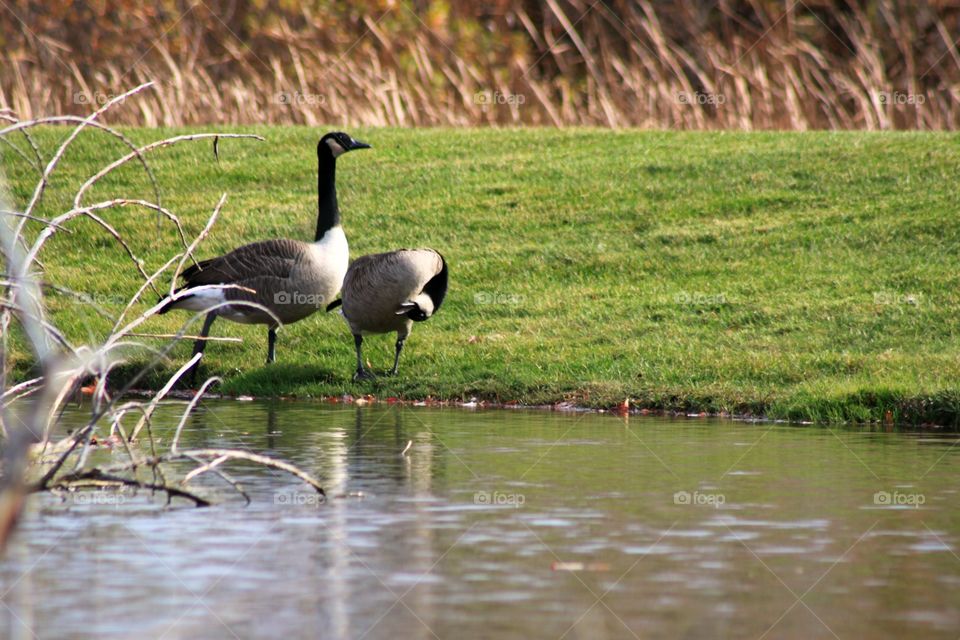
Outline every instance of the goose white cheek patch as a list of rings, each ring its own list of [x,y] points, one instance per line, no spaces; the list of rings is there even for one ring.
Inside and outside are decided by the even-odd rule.
[[[426,294],[421,293],[413,299],[427,317],[432,316],[434,309],[433,300]]]
[[[327,144],[330,149],[332,154],[335,159],[340,155],[346,151],[336,140],[331,138],[326,141]]]

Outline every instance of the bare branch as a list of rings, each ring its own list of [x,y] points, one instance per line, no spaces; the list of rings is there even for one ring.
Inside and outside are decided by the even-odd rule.
[[[177,282],[186,260],[190,258],[196,265],[196,261],[193,257],[193,250],[206,238],[219,215],[220,211],[226,200],[228,194],[224,193],[221,197],[209,218],[207,223],[201,232],[187,248],[185,253],[178,264],[171,281],[170,292],[170,296],[174,296]]]
[[[132,478],[117,476],[102,472],[98,469],[92,469],[75,476],[68,480],[62,480],[45,489],[53,491],[74,490],[78,488],[91,486],[100,488],[112,485],[120,485],[165,492],[168,496],[168,505],[173,497],[178,497],[193,501],[196,507],[206,507],[212,505],[208,500],[182,488],[161,484],[145,482]],[[29,488],[30,493],[44,490],[44,488],[34,485]]]
[[[245,138],[265,141],[262,136],[251,134],[222,134],[202,133],[177,136],[148,144],[106,166],[84,183],[77,192],[74,199],[74,207],[78,208],[85,192],[102,178],[139,155],[161,148],[174,145],[180,142],[212,138],[216,139],[225,138]]]
[[[199,336],[191,335],[165,334],[132,333],[127,334],[132,337],[140,337],[164,339],[181,339],[194,341],[198,340],[205,341],[235,343],[242,343],[244,339],[236,337]]]
[[[139,92],[153,85],[152,81],[143,84],[129,91],[114,97],[82,121],[61,144],[46,167],[26,209],[25,213],[30,214],[39,202],[48,183],[49,179],[66,150],[83,129],[114,105]],[[0,131],[2,136],[6,131]],[[17,233],[21,232],[18,227]]]
[[[143,460],[144,465],[154,465],[179,461],[192,458],[203,459],[214,459],[225,456],[230,460],[242,460],[282,471],[294,476],[308,484],[325,497],[325,492],[320,482],[308,473],[289,463],[266,456],[242,450],[230,449],[202,448],[204,449],[186,449]],[[116,473],[130,470],[133,465],[129,464],[122,464],[108,467],[103,469],[103,473]]]
[[[176,428],[174,437],[170,447],[170,452],[173,454],[177,453],[180,438],[182,431],[187,419],[205,392],[211,385],[221,381],[219,377],[214,377],[205,381],[204,383],[191,400],[184,412]],[[191,360],[191,364],[197,361],[202,354],[198,354]]]
[[[184,374],[191,369],[194,364],[199,361],[202,356],[202,353],[198,353],[180,367],[167,381],[164,385],[147,405],[144,414],[138,422],[130,435],[131,441],[136,439],[144,425],[148,423],[152,414],[159,403],[173,387]]]
[[[133,142],[120,132],[111,127],[95,121],[86,122],[85,118],[79,116],[66,115],[47,117],[25,121],[10,120],[17,124],[0,130],[0,139],[4,139],[5,135],[12,132],[19,131],[27,140],[34,151],[36,158],[36,168],[43,178],[43,167],[39,149],[29,134],[28,129],[38,126],[50,124],[58,124],[70,122],[79,123],[87,122],[86,126],[103,131],[116,138],[133,152],[143,167],[153,187],[156,200],[159,205],[161,199],[159,185],[153,173],[142,154]]]

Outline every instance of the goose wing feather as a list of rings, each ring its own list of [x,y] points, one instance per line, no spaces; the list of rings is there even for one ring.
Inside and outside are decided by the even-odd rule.
[[[423,288],[442,268],[443,261],[438,253],[429,249],[406,249],[393,252],[367,255],[357,259],[351,265],[344,282],[344,294],[359,299],[367,300],[373,297],[387,297],[399,304],[408,300],[418,294]]]
[[[185,270],[182,275],[186,283],[189,287],[213,284],[239,284],[252,287],[250,281],[259,277],[288,278],[295,265],[306,253],[306,243],[287,239],[275,239],[244,245],[222,256],[206,260]]]
[[[288,279],[267,275],[245,279],[241,284],[248,289],[228,289],[223,292],[226,301],[235,302],[252,302],[267,308],[284,324],[295,322],[317,311],[320,304],[310,300],[299,302],[290,299],[290,285]],[[248,322],[270,323],[274,322],[270,315],[254,307],[238,306],[230,307],[234,313],[243,317]]]
[[[406,318],[398,317],[397,312],[404,304],[412,301],[423,289],[428,282],[443,269],[443,260],[437,252],[429,249],[407,249],[392,252],[368,255],[357,259],[350,266],[343,285],[343,314],[353,326],[367,330],[382,331],[391,330],[407,322]]]

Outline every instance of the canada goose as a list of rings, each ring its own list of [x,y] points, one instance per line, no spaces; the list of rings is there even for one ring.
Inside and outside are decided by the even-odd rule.
[[[342,132],[331,132],[323,136],[318,144],[318,213],[315,239],[313,243],[288,239],[273,239],[244,245],[225,255],[202,261],[181,273],[185,283],[177,292],[204,285],[230,284],[240,286],[253,291],[233,288],[212,289],[170,300],[158,313],[163,314],[174,308],[200,312],[225,302],[238,301],[253,302],[271,310],[283,324],[293,323],[311,315],[336,296],[341,287],[349,262],[348,242],[341,226],[335,183],[336,158],[345,152],[370,147]],[[193,354],[203,353],[211,326],[218,316],[242,324],[268,324],[268,364],[275,361],[276,321],[262,310],[247,305],[227,305],[208,312],[202,328],[200,339],[195,342]]]
[[[440,253],[431,249],[405,249],[386,253],[367,255],[359,258],[351,264],[344,280],[342,298],[327,306],[328,312],[342,303],[341,311],[354,337],[357,360],[357,367],[354,380],[374,378],[373,374],[364,368],[361,351],[364,335],[396,331],[395,360],[390,375],[396,375],[402,348],[414,322],[427,320],[439,309],[446,294],[448,283],[448,271],[446,261]]]

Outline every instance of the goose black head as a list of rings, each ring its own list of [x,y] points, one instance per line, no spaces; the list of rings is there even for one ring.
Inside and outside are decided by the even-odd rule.
[[[398,315],[406,316],[415,322],[421,322],[427,320],[432,316],[434,309],[434,300],[426,293],[421,293],[412,300],[403,302],[395,312]]]
[[[323,136],[319,142],[317,147],[318,156],[326,156],[335,159],[346,152],[358,149],[367,149],[371,146],[355,139],[343,132],[330,132]]]
[[[407,317],[416,322],[421,322],[427,320],[430,316],[418,305],[416,305],[406,313]]]

